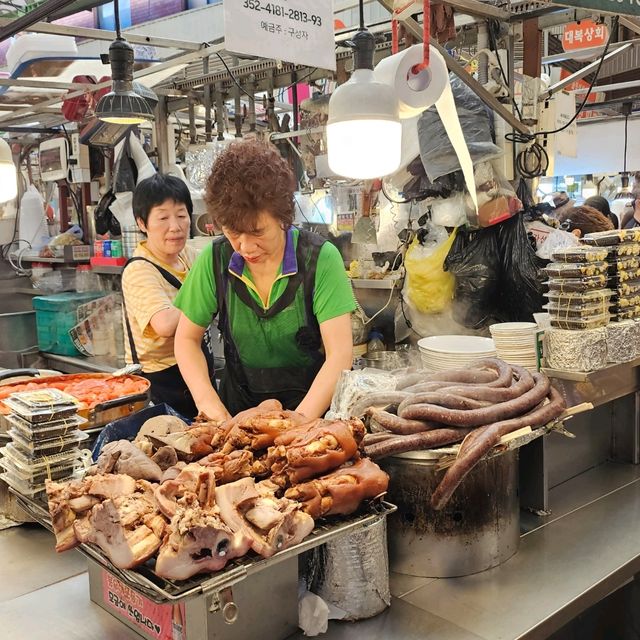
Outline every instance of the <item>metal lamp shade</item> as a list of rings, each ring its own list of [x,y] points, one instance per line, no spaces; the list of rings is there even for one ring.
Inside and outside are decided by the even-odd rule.
[[[149,121],[154,119],[154,113],[146,99],[140,96],[133,91],[117,92],[119,91],[113,91],[101,98],[96,108],[95,114],[101,120],[109,123],[134,125]]]

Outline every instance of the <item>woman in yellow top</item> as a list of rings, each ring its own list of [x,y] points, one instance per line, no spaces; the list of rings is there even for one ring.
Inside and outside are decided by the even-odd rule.
[[[181,313],[172,304],[196,257],[196,252],[185,245],[189,235],[193,205],[186,183],[174,176],[157,174],[140,182],[133,195],[133,210],[137,225],[146,236],[146,240],[140,242],[122,274],[122,286],[124,305],[125,342],[126,363],[139,363],[142,367],[142,373],[151,383],[151,398],[154,403],[166,403],[187,418],[193,418],[197,412],[194,402],[178,368],[174,353],[174,336]]]

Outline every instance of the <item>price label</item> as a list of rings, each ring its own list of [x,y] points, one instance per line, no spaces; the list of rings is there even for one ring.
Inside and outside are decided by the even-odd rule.
[[[335,70],[336,66],[333,15],[333,0],[278,0],[274,2],[263,0],[226,0],[223,5],[224,13],[225,47],[230,52],[266,58],[270,58],[307,66]]]

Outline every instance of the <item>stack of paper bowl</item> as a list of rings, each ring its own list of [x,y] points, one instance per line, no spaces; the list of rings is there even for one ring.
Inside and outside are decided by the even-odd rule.
[[[483,337],[463,335],[444,335],[422,338],[418,343],[424,368],[432,371],[440,371],[448,369],[459,369],[467,367],[472,361],[496,356],[496,349],[492,339]]]
[[[498,357],[510,363],[519,365],[533,371],[537,370],[536,323],[530,322],[510,322],[491,325],[490,330],[497,352]]]

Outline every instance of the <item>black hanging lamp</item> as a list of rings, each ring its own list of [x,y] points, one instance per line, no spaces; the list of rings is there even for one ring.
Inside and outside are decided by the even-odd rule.
[[[113,124],[134,125],[154,120],[153,110],[149,101],[134,91],[133,82],[134,52],[130,44],[121,36],[118,0],[114,0],[114,13],[116,29],[116,39],[110,44],[108,57],[111,66],[112,86],[112,91],[101,98],[96,107],[95,114],[100,120]]]

